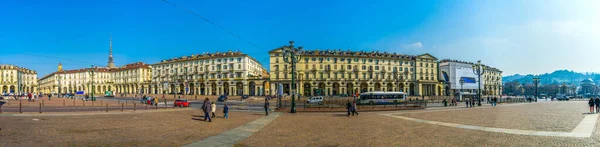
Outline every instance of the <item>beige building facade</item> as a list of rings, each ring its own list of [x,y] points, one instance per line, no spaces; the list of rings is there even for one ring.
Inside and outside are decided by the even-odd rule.
[[[39,80],[41,92],[46,94],[53,93],[75,93],[78,91],[84,91],[87,93],[102,94],[108,91],[111,91],[115,93],[141,93],[140,90],[144,88],[144,85],[148,85],[150,79],[151,71],[148,64],[138,62],[115,68],[99,67],[70,70],[62,70],[62,65],[59,65],[59,69],[57,71],[43,77]]]
[[[258,61],[246,54],[239,52],[228,51],[228,52],[207,53],[180,57],[172,59],[164,60],[158,63],[151,65],[152,69],[152,83],[149,87],[150,94],[175,94],[198,95],[265,95],[269,91],[265,89],[265,84],[268,83],[268,75],[266,71]]]
[[[321,50],[311,50],[301,51],[299,57],[300,60],[296,66],[298,76],[296,80],[297,91],[304,96],[321,95],[329,96],[334,95],[349,96],[355,93],[375,91],[400,91],[405,92],[411,95],[424,95],[431,96],[444,94],[442,84],[438,79],[438,71],[437,58],[429,54],[424,54],[415,56],[411,55],[404,55],[393,53],[381,53],[376,51],[368,52],[363,51]],[[288,46],[283,46],[269,52],[270,58],[270,82],[271,91],[277,91],[281,86],[283,94],[290,94],[293,90],[291,83],[291,68],[290,64],[284,62],[282,55],[282,50]]]
[[[0,92],[3,94],[11,93],[15,94],[26,93],[37,93],[37,84],[38,86],[37,77],[37,73],[35,70],[31,70],[26,68],[20,67],[14,65],[0,64]]]

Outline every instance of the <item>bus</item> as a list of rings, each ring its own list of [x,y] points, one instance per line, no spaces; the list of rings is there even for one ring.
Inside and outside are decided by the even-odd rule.
[[[456,100],[459,101],[464,101],[466,98],[473,99],[477,97],[477,94],[476,93],[464,92],[457,92],[455,95]]]
[[[368,104],[372,105],[377,104],[391,104],[405,102],[406,100],[406,96],[407,94],[403,92],[389,92],[379,91],[375,91],[373,92],[365,92],[360,94],[360,97],[358,101],[359,104]]]

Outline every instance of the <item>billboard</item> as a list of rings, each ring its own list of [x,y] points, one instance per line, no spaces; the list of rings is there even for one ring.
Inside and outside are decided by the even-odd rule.
[[[451,79],[452,79],[451,83],[453,83],[452,85],[452,89],[460,89],[461,87],[460,82],[459,82],[462,78],[464,81],[464,85],[462,85],[462,88],[465,89],[477,89],[478,87],[477,82],[478,84],[478,81],[477,76],[473,73],[473,69],[470,67],[464,67],[456,66],[454,75]]]

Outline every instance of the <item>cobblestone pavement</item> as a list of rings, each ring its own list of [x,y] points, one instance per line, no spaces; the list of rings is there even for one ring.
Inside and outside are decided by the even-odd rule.
[[[222,118],[223,113],[217,113],[217,118],[213,118],[213,122],[208,122],[197,120],[202,118],[202,112],[198,110],[180,111],[115,115],[71,116],[37,116],[15,117],[4,117],[0,116],[0,146],[178,146],[200,140],[210,136],[213,136],[260,118],[263,114],[240,112],[230,112],[228,119]]]
[[[401,116],[427,120],[479,126],[505,128],[542,131],[552,131],[569,132],[575,128],[586,115],[581,114],[590,110],[586,106],[588,102],[541,102],[522,105],[518,105],[506,107],[491,107],[479,109],[475,109],[471,108],[452,111],[440,111],[424,113],[412,113],[402,114]]]
[[[584,138],[535,136],[490,132],[443,126],[405,120],[381,115],[380,112],[368,112],[362,113],[358,116],[347,117],[344,113],[310,113],[288,114],[283,115],[264,128],[235,146],[594,146],[600,143],[600,129],[597,123],[591,137]],[[470,120],[483,119],[483,121],[478,121],[477,124],[486,125],[494,124],[501,125],[495,121],[502,119],[502,123],[512,123],[516,124],[502,124],[505,128],[514,129],[532,128],[538,130],[547,130],[543,127],[550,127],[549,130],[571,131],[576,124],[571,123],[581,121],[583,112],[587,112],[584,103],[576,102],[546,102],[491,108],[470,109],[465,111],[449,109],[445,111],[439,110],[421,113],[405,114],[412,116],[421,115],[430,119],[437,116],[450,115],[459,112],[470,114]],[[510,119],[514,117],[523,118],[519,115],[531,116],[531,119]],[[491,112],[501,113],[502,115],[492,116]],[[440,119],[453,121],[445,117]],[[459,116],[459,120],[465,119]],[[490,117],[495,118],[489,121]]]

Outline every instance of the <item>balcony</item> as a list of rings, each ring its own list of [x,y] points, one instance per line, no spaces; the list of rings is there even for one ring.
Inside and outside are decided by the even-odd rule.
[[[386,69],[384,68],[381,70],[379,71],[382,73],[386,73]]]
[[[331,69],[327,68],[326,67],[324,71],[328,73],[331,72]]]
[[[373,72],[374,71],[371,67],[370,69],[369,67],[368,72]]]
[[[360,71],[356,68],[355,68],[351,71],[355,72],[359,72]]]
[[[318,70],[316,68],[313,68],[309,71],[314,73]]]

